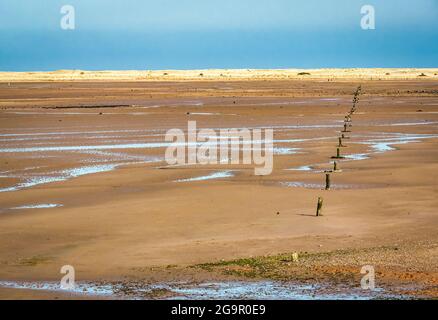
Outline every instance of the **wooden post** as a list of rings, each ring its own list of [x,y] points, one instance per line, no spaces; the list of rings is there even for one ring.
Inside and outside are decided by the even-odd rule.
[[[330,188],[330,174],[328,173],[326,173],[326,183],[325,190],[329,190]]]
[[[322,216],[321,210],[322,212],[323,199],[322,197],[318,197],[317,208],[316,212],[316,216]]]
[[[337,166],[337,162],[335,160],[334,162],[334,167],[333,171],[337,171],[338,170]]]
[[[340,150],[341,149],[337,148],[336,156],[333,156],[330,158],[335,159],[340,159],[344,158],[344,157],[340,155]]]
[[[339,140],[338,147],[345,147],[342,143],[342,138],[340,137],[337,139]]]

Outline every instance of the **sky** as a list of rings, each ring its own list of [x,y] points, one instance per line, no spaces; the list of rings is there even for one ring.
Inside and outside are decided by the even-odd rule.
[[[307,68],[396,67],[438,67],[438,0],[216,0],[0,0],[0,71],[44,71],[64,69],[103,70],[137,69],[142,70],[173,69],[243,68]],[[361,7],[369,4],[375,9],[375,29],[364,30],[361,26]],[[72,5],[75,11],[75,28],[66,30],[61,27],[61,21],[65,14],[60,11],[64,5]]]

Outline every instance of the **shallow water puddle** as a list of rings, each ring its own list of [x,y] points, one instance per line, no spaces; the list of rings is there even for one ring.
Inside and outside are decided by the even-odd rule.
[[[397,150],[394,145],[406,144],[411,143],[415,143],[419,142],[423,139],[438,138],[438,135],[428,134],[414,134],[392,133],[381,133],[377,136],[384,136],[384,138],[372,138],[368,140],[356,142],[352,141],[352,143],[363,144],[368,146],[371,148],[370,152],[365,153],[345,154],[343,155],[344,159],[339,159],[339,161],[343,161],[356,160],[354,161],[370,159],[372,154],[383,153],[385,152]],[[323,170],[317,170],[312,167],[319,164],[312,164],[310,165],[304,165],[294,168],[283,169],[289,171],[300,171],[323,172]]]
[[[372,148],[378,152],[384,152],[389,151],[396,150],[396,148],[390,146],[390,143],[380,142],[382,143],[373,143],[371,146]]]
[[[69,169],[64,170],[59,172],[55,172],[53,176],[39,176],[27,178],[26,181],[10,187],[0,188],[0,192],[4,192],[15,191],[39,185],[48,183],[64,181],[73,178],[89,174],[111,171],[115,169],[118,166],[123,165],[123,162],[118,164],[111,164],[99,165],[87,166]]]
[[[338,98],[319,98],[320,101],[337,101],[342,100],[344,99]]]
[[[114,295],[116,287],[112,285],[101,285],[92,283],[76,282],[76,285],[74,289],[66,290],[61,288],[59,282],[26,282],[4,281],[0,281],[0,287],[6,288],[21,289],[39,290],[46,291],[52,291],[69,292],[78,294],[91,295],[103,296]]]
[[[427,125],[438,124],[438,122],[436,121],[425,121],[423,122],[412,122],[394,123],[380,124],[377,126],[412,126],[423,125]]]
[[[344,162],[345,160],[345,159],[350,160],[365,160],[370,158],[369,154],[367,153],[359,153],[357,154],[352,154],[344,155]],[[342,160],[341,158],[340,160]]]
[[[200,115],[213,116],[226,115],[233,116],[237,116],[237,114],[218,113],[206,112],[190,112],[190,115]]]
[[[418,143],[423,139],[438,138],[438,135],[422,134],[392,134],[385,138],[381,138],[373,139],[367,141],[359,142],[361,144],[365,144],[371,146],[372,150],[378,153],[382,153],[384,152],[396,150],[396,148],[392,145],[396,145],[412,143]]]
[[[85,295],[132,299],[191,299],[195,300],[206,299],[210,300],[225,299],[258,299],[263,300],[272,299],[287,300],[334,299],[365,300],[377,298],[408,298],[388,293],[379,287],[372,291],[357,288],[335,287],[325,285],[310,285],[285,282],[265,281],[236,281],[193,283],[176,282],[155,284],[123,283],[107,283],[77,282],[74,289],[67,290],[61,289],[59,283],[51,282],[26,282],[0,281],[0,287],[20,289],[41,290],[59,292],[68,292]],[[154,294],[157,290],[161,292],[161,297]]]
[[[122,161],[135,161],[143,163],[150,163],[164,161],[163,157],[143,155],[132,154],[120,152],[111,152],[95,150],[88,150],[84,151],[79,151],[80,154],[84,154],[96,156],[101,157],[100,159],[87,159],[82,162],[89,162]]]
[[[291,181],[293,182],[280,182],[280,185],[287,187],[301,187],[313,189],[323,189],[324,187],[324,185],[322,184],[310,183],[295,181]]]
[[[203,181],[207,180],[224,178],[233,177],[234,175],[232,171],[228,170],[229,171],[221,171],[212,173],[208,175],[195,177],[185,179],[181,179],[173,181],[174,182],[186,182]]]
[[[67,136],[74,135],[95,134],[118,133],[128,133],[151,132],[155,132],[159,130],[135,129],[125,129],[123,130],[100,130],[94,131],[96,130],[90,131],[60,131],[48,132],[26,133],[0,133],[0,137],[9,137],[30,136],[50,136],[69,135]],[[40,128],[35,128],[36,130]]]
[[[9,173],[1,173],[2,178],[17,178],[21,181],[14,186],[0,188],[0,192],[15,191],[43,184],[62,181],[88,174],[111,171],[122,165],[126,165],[134,163],[158,162],[164,160],[159,157],[136,155],[121,152],[125,149],[137,149],[164,148],[172,144],[171,142],[157,141],[121,143],[121,140],[111,144],[81,145],[72,146],[58,145],[50,145],[51,143],[46,141],[41,143],[37,142],[30,146],[15,147],[11,148],[4,146],[0,149],[0,153],[23,153],[28,158],[41,158],[58,157],[63,154],[53,154],[49,152],[61,152],[66,151],[92,155],[89,159],[79,159],[78,164],[87,163],[95,165],[75,168],[57,172],[48,172],[29,175],[21,171],[13,175]],[[382,133],[379,138],[373,138],[359,143],[370,145],[371,153],[365,153],[345,155],[344,161],[353,160],[362,160],[370,158],[371,154],[395,150],[393,145],[416,142],[422,139],[438,137],[438,135],[424,135],[392,134]],[[12,133],[2,134],[5,140],[21,139],[58,138],[64,135],[87,134],[94,136],[98,134],[128,133],[138,135],[139,132],[146,133],[148,137],[155,134],[161,130],[107,130],[105,131],[84,131],[40,133]],[[273,143],[280,143],[286,145],[274,146],[273,155],[290,155],[299,153],[302,148],[289,147],[288,143],[297,143],[329,139],[335,137],[317,137],[301,139],[275,139]],[[233,176],[229,173],[219,175],[195,177],[178,181],[199,181]],[[273,127],[281,130],[297,128],[308,128],[329,127],[333,125],[299,125],[295,126],[277,126]],[[313,164],[285,170],[320,172],[314,169]],[[240,142],[244,149],[254,150],[254,146],[245,142]],[[229,142],[219,137],[219,145]],[[187,142],[181,145],[188,146]],[[260,128],[269,128],[265,126]]]
[[[40,116],[53,115],[59,116],[60,115],[72,115],[77,116],[75,115],[81,116],[85,115],[85,116],[89,115],[92,116],[101,115],[97,112],[6,112],[7,114],[28,115],[36,115]],[[146,112],[126,112],[122,113],[112,112],[103,112],[104,115],[117,115],[121,116],[128,115],[136,115],[134,116],[143,115],[149,115],[152,113]]]
[[[285,182],[280,182],[280,185],[287,187],[298,187],[310,189],[317,189],[321,190],[325,189],[325,184],[310,183],[298,181],[289,181]],[[367,186],[356,184],[357,185],[351,184],[331,184],[329,189],[353,189],[364,188]]]
[[[276,155],[290,155],[298,153],[299,148],[280,147],[274,147],[273,150],[273,154]]]
[[[169,147],[171,143],[161,142],[151,142],[149,143],[135,143],[121,144],[99,145],[61,146],[52,146],[34,147],[12,148],[4,148],[0,149],[0,153],[11,153],[42,152],[55,151],[53,152],[66,151],[73,151],[96,150],[102,150],[125,149],[136,149],[159,148]]]
[[[163,148],[171,146],[177,147],[181,146],[185,147],[190,146],[221,145],[229,145],[228,141],[219,139],[219,141],[195,142],[196,143],[180,142],[182,143],[175,142],[155,142],[137,143],[115,144],[110,144],[106,145],[102,144],[98,145],[88,145],[66,146],[61,145],[59,146],[26,147],[16,148],[1,148],[0,153],[21,153],[44,152],[76,151],[101,150],[128,149],[140,149]],[[264,140],[256,140],[252,141],[242,141],[238,144],[242,145],[263,144]],[[297,142],[304,141],[301,139],[293,139],[291,140],[273,140],[273,143],[281,142]]]
[[[290,168],[284,170],[291,171],[312,171],[313,169],[313,167],[309,165],[302,165],[304,166],[300,166],[295,168]]]
[[[9,208],[12,210],[29,209],[41,209],[50,208],[61,207],[64,205],[60,204],[55,204],[49,203],[47,204],[42,204],[26,205],[15,207]]]

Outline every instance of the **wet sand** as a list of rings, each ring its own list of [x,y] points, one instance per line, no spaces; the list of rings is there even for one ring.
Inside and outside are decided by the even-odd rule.
[[[438,80],[426,79],[371,81],[362,79],[322,80],[262,80],[150,81],[0,82],[0,281],[60,281],[60,267],[66,264],[75,266],[77,281],[125,281],[146,279],[150,282],[185,280],[204,281],[226,277],[216,270],[195,274],[190,266],[220,261],[293,252],[322,254],[339,250],[358,250],[343,259],[325,264],[318,260],[318,268],[304,266],[294,271],[297,279],[305,271],[315,282],[344,276],[347,271],[360,278],[360,266],[368,262],[375,266],[387,287],[396,287],[402,282],[412,283],[412,291],[428,297],[437,297],[438,267],[436,248],[437,234]],[[196,120],[198,128],[274,128],[275,152],[273,174],[255,177],[253,167],[248,165],[168,166],[164,161],[164,133],[171,128],[187,129],[187,120]],[[339,162],[342,172],[332,174],[332,190],[323,190],[326,170],[330,168],[344,116],[351,107],[352,92],[362,83],[362,96],[354,116],[350,136],[341,152],[347,156]],[[0,288],[0,298],[17,297],[32,297],[33,290]],[[391,253],[388,258],[376,249],[382,246],[401,246],[406,249]],[[324,197],[323,217],[314,217],[318,195]],[[33,297],[52,298],[56,296],[39,292]]]

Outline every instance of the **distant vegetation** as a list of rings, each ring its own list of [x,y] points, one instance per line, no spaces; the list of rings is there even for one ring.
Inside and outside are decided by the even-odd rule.
[[[300,72],[296,75],[310,75],[310,73],[306,72]]]

